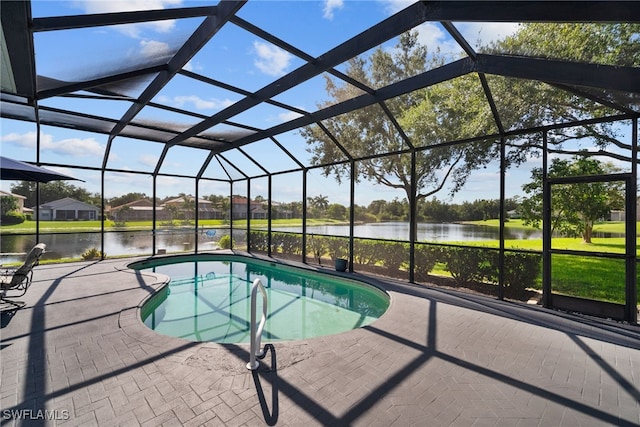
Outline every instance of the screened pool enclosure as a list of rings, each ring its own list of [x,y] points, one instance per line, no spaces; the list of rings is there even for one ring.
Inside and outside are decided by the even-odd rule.
[[[278,1],[156,2],[156,10],[135,10],[136,3],[100,2],[2,1],[2,155],[62,172],[83,181],[48,184],[2,181],[2,196],[17,200],[12,208],[25,216],[26,222],[1,226],[3,262],[11,261],[39,241],[48,244],[45,259],[79,259],[89,251],[103,257],[210,251],[225,248],[331,267],[336,259],[347,259],[347,270],[419,283],[473,290],[498,298],[537,299],[543,306],[637,323],[637,154],[640,107],[640,2],[616,1],[482,1],[424,1],[398,6],[396,2],[282,2]]]

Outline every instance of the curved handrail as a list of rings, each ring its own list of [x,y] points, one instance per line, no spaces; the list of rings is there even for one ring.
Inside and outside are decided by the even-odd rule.
[[[264,351],[261,347],[261,339],[267,315],[267,293],[260,279],[256,278],[253,283],[251,293],[251,302],[250,343],[250,356],[249,363],[246,364],[248,370],[256,370],[260,364],[255,358],[264,356]],[[263,311],[260,323],[256,329],[256,297],[258,289],[259,289],[263,297]]]

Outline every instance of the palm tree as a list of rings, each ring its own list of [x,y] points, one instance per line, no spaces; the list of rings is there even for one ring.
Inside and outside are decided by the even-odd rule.
[[[321,211],[323,212],[327,209],[329,204],[328,197],[329,196],[323,196],[321,193],[320,195],[313,198],[311,202],[313,206],[317,208]]]
[[[194,218],[194,212],[196,204],[195,203],[195,199],[191,197],[193,196],[187,195],[182,195],[183,199],[183,202],[181,208],[184,216],[184,220],[189,220]]]

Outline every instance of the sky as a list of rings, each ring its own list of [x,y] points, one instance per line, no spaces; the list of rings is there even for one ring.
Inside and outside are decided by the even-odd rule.
[[[37,74],[68,81],[99,77],[121,67],[137,68],[165,62],[201,22],[198,18],[150,23],[36,33],[34,37]],[[240,9],[239,16],[313,56],[317,57],[412,3],[398,0],[369,0],[281,1],[251,0]],[[208,44],[187,63],[184,69],[251,91],[256,91],[305,63],[301,60],[233,24],[226,24]],[[42,125],[40,141],[42,163],[62,163],[82,167],[101,167],[108,136]],[[212,115],[241,99],[239,94],[210,86],[179,75],[161,90],[153,100],[207,116]],[[170,0],[99,0],[43,1],[33,0],[32,17],[38,17],[211,5],[218,2]],[[114,141],[107,164],[109,168],[152,172],[163,149],[161,144],[118,137]],[[1,119],[0,138],[2,155],[26,161],[35,161],[36,128],[34,124]],[[51,98],[40,101],[41,105],[103,115],[118,120],[130,106],[127,102]],[[327,100],[323,77],[319,76],[273,98],[306,111],[315,111],[318,104]],[[497,163],[473,174],[463,192],[455,200],[499,199],[499,177]],[[173,147],[161,169],[161,173],[195,175],[206,157],[206,151],[183,147]],[[152,179],[146,175],[107,173],[105,177],[105,198],[132,192],[152,194]],[[265,129],[297,117],[296,113],[269,105],[256,107],[229,120]],[[475,46],[516,32],[517,24],[455,23],[456,27]],[[244,147],[246,151],[271,171],[295,169],[296,165],[269,140]],[[438,23],[427,23],[418,28],[420,42],[432,49],[436,46],[453,60],[460,56],[461,50]],[[327,194],[331,203],[349,204],[349,188],[315,171],[310,174],[308,195]],[[288,174],[274,179],[274,200],[285,202],[300,199],[301,174]],[[357,204],[366,205],[373,200],[405,197],[403,192],[363,182],[356,187]],[[160,176],[158,180],[158,197],[169,197],[180,193],[195,194],[192,180]],[[137,120],[175,122],[187,128],[199,120],[146,106],[137,116]],[[306,145],[296,131],[276,136],[277,140],[306,165],[310,163]],[[52,168],[85,181],[77,184],[92,192],[101,192],[99,172],[73,168]],[[517,194],[531,168],[509,171],[507,197]],[[200,189],[200,195],[228,194],[228,185],[209,182]],[[242,169],[254,171],[257,167],[239,153],[229,153],[224,156]],[[252,184],[251,196],[268,196],[266,178]],[[213,162],[204,174],[211,178],[226,178],[219,164]],[[224,165],[234,179],[243,176],[228,165]],[[217,125],[212,131],[228,131],[226,125]],[[382,47],[389,50],[397,40],[392,39]],[[234,193],[242,194],[247,190],[234,187]],[[532,159],[531,165],[539,167],[539,160]],[[8,190],[6,182],[1,182],[2,190]],[[437,198],[447,199],[444,193]]]

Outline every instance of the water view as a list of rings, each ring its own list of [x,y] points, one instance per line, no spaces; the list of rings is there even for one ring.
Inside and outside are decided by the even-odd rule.
[[[432,242],[494,240],[499,239],[499,230],[495,227],[468,224],[446,223],[419,223],[418,228],[418,240]],[[193,251],[197,238],[199,251],[211,250],[217,247],[217,242],[221,236],[228,233],[228,229],[211,229],[201,230],[185,229],[157,230],[156,248],[163,248],[168,252]],[[39,240],[47,245],[45,259],[78,258],[88,249],[101,247],[100,233],[42,234]],[[149,231],[121,231],[105,233],[105,253],[109,256],[132,255],[152,255],[153,234]],[[385,222],[354,225],[354,237],[399,240],[409,240],[409,222]],[[0,263],[22,261],[26,253],[37,243],[34,235],[2,235],[0,242],[1,254]],[[322,225],[307,227],[307,233],[341,236],[349,236],[349,225]],[[505,239],[541,239],[541,232],[520,229],[505,229]],[[296,233],[302,233],[302,227],[273,227],[272,231],[282,231]],[[603,232],[600,237],[612,237],[611,235],[605,236]]]
[[[47,250],[43,259],[80,258],[83,252],[91,248],[101,249],[101,238],[99,233],[45,234],[41,232],[39,241],[47,244]],[[149,231],[124,231],[122,232],[108,232],[104,234],[104,251],[108,256],[131,255],[152,255],[153,234]],[[0,264],[24,260],[24,254],[36,244],[35,235],[3,235],[0,243],[1,253]],[[195,248],[196,234],[194,230],[179,230],[157,231],[156,248],[164,248],[167,252],[190,251]],[[208,250],[216,247],[216,242],[223,233],[219,231],[214,235],[203,233],[198,233],[198,240],[199,250]]]
[[[494,240],[499,239],[499,228],[479,225],[452,223],[419,223],[417,237],[419,241],[443,242],[450,241],[465,241]],[[369,238],[376,238],[398,240],[409,240],[409,222],[384,222],[382,223],[369,223],[354,225],[354,237]],[[349,225],[324,225],[307,227],[307,233],[343,236],[349,236]],[[505,230],[505,239],[539,239],[542,235],[541,231],[535,231],[520,229]],[[281,227],[283,228],[272,227],[272,230],[302,232],[302,228]]]

